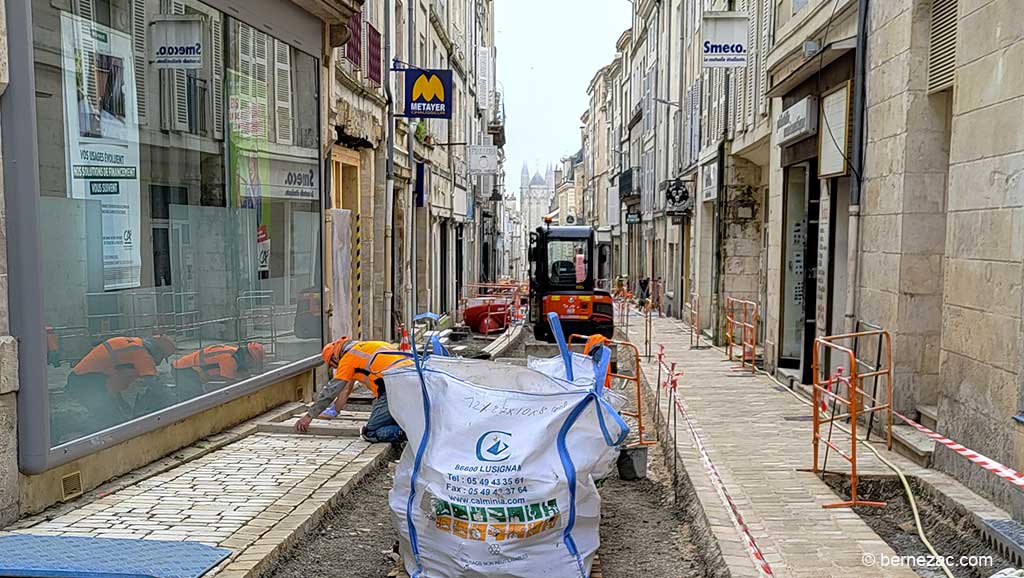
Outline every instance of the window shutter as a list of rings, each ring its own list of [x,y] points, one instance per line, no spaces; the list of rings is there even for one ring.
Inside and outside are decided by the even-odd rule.
[[[83,49],[84,62],[82,67],[86,82],[86,90],[89,97],[89,102],[96,102],[98,97],[97,75],[95,68],[95,51],[93,39],[91,32],[95,15],[92,0],[78,0],[78,15],[88,22],[83,22],[79,31],[81,45]]]
[[[727,131],[729,124],[729,112],[726,101],[727,87],[729,81],[726,69],[717,69],[718,87],[716,98],[718,105],[718,135],[716,139],[721,138]]]
[[[266,33],[253,29],[253,52],[251,66],[253,81],[253,90],[252,95],[256,105],[256,113],[259,117],[255,120],[258,127],[257,136],[266,137],[269,129],[268,123],[269,117],[268,102],[269,98],[268,43],[270,39]]]
[[[251,27],[243,23],[238,23],[238,71],[239,93],[251,97],[253,92],[253,78],[252,61],[253,57],[254,31]]]
[[[223,23],[221,14],[211,15],[211,37],[213,61],[212,80],[212,102],[214,126],[214,139],[223,139],[224,133],[224,62]]]
[[[710,123],[712,134],[710,136],[709,144],[717,141],[720,134],[720,105],[721,101],[720,84],[720,78],[719,69],[714,69],[710,72],[712,85],[710,97],[711,101],[711,116]]]
[[[274,59],[275,73],[274,80],[275,88],[274,93],[275,99],[275,121],[276,143],[291,145],[293,141],[293,118],[290,49],[288,45],[274,38]]]
[[[928,92],[932,93],[948,89],[953,84],[957,59],[956,50],[958,21],[958,0],[933,0],[930,29],[930,42],[928,58]]]
[[[755,103],[759,98],[762,87],[758,74],[760,70],[759,62],[762,51],[758,45],[758,37],[760,12],[757,0],[747,0],[748,30],[748,43],[749,51],[746,69],[747,79],[746,93],[743,111],[746,120],[746,124],[752,128],[756,124],[754,115]]]
[[[363,17],[360,28],[360,44],[361,48],[360,61],[360,67],[363,71],[367,71],[367,64],[368,52],[367,48],[368,42],[368,33],[367,26],[368,26],[366,9],[368,8],[364,3],[363,10],[364,10]]]
[[[174,69],[172,72],[172,106],[173,130],[184,132],[189,132],[188,80],[185,69]],[[185,15],[185,6],[183,0],[171,0],[171,15]]]
[[[136,89],[136,102],[139,125],[146,124],[147,110],[146,92],[147,78],[147,20],[145,10],[145,0],[132,0],[132,39],[134,58],[134,73]]]
[[[380,86],[382,79],[382,52],[381,33],[377,31],[374,27],[368,24],[366,28],[367,30],[367,60],[368,62],[366,72],[368,79],[375,85]]]
[[[773,0],[762,0],[760,19],[760,45],[758,53],[758,65],[760,69],[759,80],[760,88],[758,92],[758,113],[762,115],[768,115],[768,104],[766,95],[767,89],[767,56],[770,49]]]
[[[735,69],[733,76],[735,92],[731,94],[731,101],[730,114],[734,122],[734,129],[737,133],[745,130],[745,102],[747,94],[747,79],[749,66]],[[738,10],[742,13],[750,15],[749,4],[750,0],[738,0]],[[748,54],[747,52],[748,64],[750,57],[750,46],[748,43]]]
[[[348,25],[350,36],[346,44],[345,53],[346,57],[352,64],[356,68],[360,68],[362,61],[362,17],[361,12],[356,12],[348,19]],[[421,58],[426,57],[422,51],[419,53]]]

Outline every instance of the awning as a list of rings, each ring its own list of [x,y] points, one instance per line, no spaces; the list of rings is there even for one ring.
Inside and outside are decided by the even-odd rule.
[[[782,97],[813,76],[820,70],[838,59],[848,52],[856,48],[856,37],[851,37],[835,41],[826,46],[823,50],[806,60],[794,71],[771,87],[767,93],[767,97]]]

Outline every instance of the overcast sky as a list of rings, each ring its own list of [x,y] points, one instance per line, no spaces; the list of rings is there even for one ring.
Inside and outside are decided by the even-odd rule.
[[[505,99],[507,144],[506,148],[506,188],[508,193],[518,193],[521,169],[524,161],[528,162],[531,172],[543,171],[548,163],[556,163],[561,157],[577,152],[580,147],[580,118],[588,106],[587,85],[600,67],[610,63],[615,53],[615,41],[630,25],[632,4],[627,0],[496,0],[497,81]]]

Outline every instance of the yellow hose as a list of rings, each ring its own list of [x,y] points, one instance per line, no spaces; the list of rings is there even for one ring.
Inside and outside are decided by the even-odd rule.
[[[913,514],[918,536],[934,558],[939,564],[945,575],[949,578],[956,578],[945,564],[945,559],[940,556],[926,537],[912,490],[903,472],[894,464],[887,459],[867,440],[861,440],[864,446],[872,452],[877,458],[897,475],[903,486]],[[758,368],[757,373],[765,376],[784,388],[786,392],[792,395],[799,401],[808,405],[813,405],[812,401],[804,398],[770,374]],[[839,429],[852,436],[850,430],[840,424],[835,424]],[[726,353],[724,349],[710,343],[711,347],[721,352]],[[822,417],[827,417],[824,413]]]

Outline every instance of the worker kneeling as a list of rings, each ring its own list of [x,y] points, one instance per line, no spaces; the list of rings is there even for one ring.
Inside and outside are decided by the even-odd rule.
[[[159,408],[150,408],[136,400],[134,407],[129,405],[122,395],[129,387],[134,386],[141,392],[138,398],[142,399],[151,391],[166,389],[166,385],[157,381],[158,373],[157,367],[175,352],[175,343],[165,335],[144,338],[134,337],[116,337],[108,339],[96,346],[74,366],[68,378],[65,394],[78,403],[88,412],[96,428],[103,429],[122,423],[130,418]]]
[[[266,355],[264,346],[256,341],[240,345],[212,345],[183,356],[172,364],[180,400],[192,399],[210,391],[212,382],[231,382],[262,373]]]
[[[387,443],[405,441],[406,435],[391,415],[388,407],[387,392],[382,374],[385,370],[410,363],[406,354],[400,352],[394,345],[379,341],[357,341],[344,337],[324,347],[323,359],[335,376],[320,391],[310,410],[294,425],[298,432],[307,432],[312,421],[334,403],[336,410],[343,409],[356,384],[362,383],[375,397],[367,423],[361,432],[363,438],[373,443]]]

